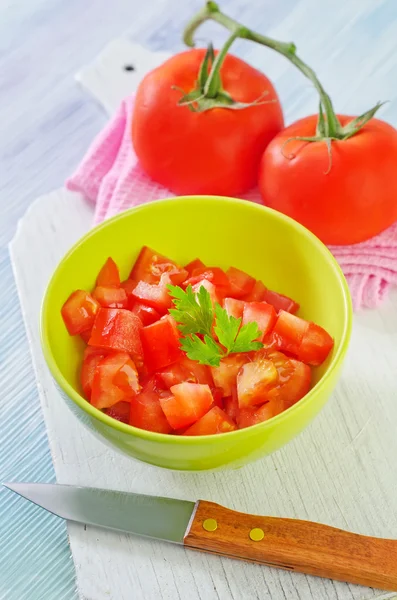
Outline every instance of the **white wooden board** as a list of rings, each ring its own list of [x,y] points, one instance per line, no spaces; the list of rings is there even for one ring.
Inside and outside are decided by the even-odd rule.
[[[200,498],[215,501],[240,511],[313,520],[365,534],[397,538],[397,392],[395,382],[397,363],[397,293],[378,311],[364,313],[355,318],[352,343],[340,384],[322,413],[298,438],[272,456],[240,470],[197,474],[166,471],[134,461],[109,449],[81,427],[65,406],[52,381],[41,353],[38,328],[39,308],[46,284],[58,261],[69,247],[91,226],[92,210],[78,194],[60,190],[36,200],[21,222],[11,246],[11,256],[30,345],[56,474],[59,482],[165,495],[193,500]],[[174,546],[78,525],[69,525],[70,544],[76,568],[76,580],[80,596],[84,600],[129,600],[133,599],[246,600],[345,600],[396,597],[374,590],[290,573],[184,550]],[[125,62],[126,57],[116,53],[112,60]],[[107,106],[111,110],[114,100],[109,100]]]

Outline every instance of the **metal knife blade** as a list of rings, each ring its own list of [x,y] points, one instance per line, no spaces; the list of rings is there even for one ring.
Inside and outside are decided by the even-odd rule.
[[[168,541],[182,544],[190,522],[194,515],[196,505],[194,502],[147,495],[73,486],[69,485],[30,483],[3,483],[5,487],[52,513],[66,520]]]

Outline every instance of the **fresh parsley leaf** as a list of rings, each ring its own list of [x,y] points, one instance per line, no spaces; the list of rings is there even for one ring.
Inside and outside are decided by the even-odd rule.
[[[201,364],[212,366],[219,366],[222,355],[220,347],[210,336],[206,335],[204,337],[204,341],[199,338],[196,334],[193,334],[181,339],[181,344],[182,350],[186,352],[187,356],[192,360],[196,360]]]
[[[202,364],[213,366],[219,366],[221,359],[230,354],[258,350],[264,346],[261,342],[256,341],[260,336],[258,325],[254,322],[241,326],[241,320],[227,314],[226,310],[216,303],[214,311],[210,295],[207,289],[202,285],[196,294],[190,285],[184,290],[177,286],[168,285],[168,289],[173,299],[174,308],[170,309],[169,312],[176,322],[181,333],[185,336],[181,340],[181,347],[190,359],[195,360]],[[215,322],[214,331],[219,342],[215,341],[213,334],[214,313],[215,311]],[[198,334],[204,335],[204,339],[199,338]]]
[[[228,312],[217,303],[215,307],[216,321],[215,332],[220,343],[226,348],[227,354],[241,352],[248,352],[253,350],[257,350],[263,347],[263,343],[256,341],[261,335],[256,322],[248,323],[240,328],[241,322],[241,318],[236,318],[226,313]]]
[[[214,329],[219,341],[226,349],[228,354],[230,352],[233,346],[241,324],[241,318],[236,318],[228,315],[226,310],[217,303],[215,306],[216,324]]]
[[[177,286],[168,285],[168,290],[173,298],[174,308],[168,311],[178,324],[178,327],[183,335],[198,333],[206,335],[211,335],[213,319],[213,310],[211,298],[207,290],[202,286],[197,294],[194,293],[191,284],[184,290]]]
[[[246,352],[262,349],[263,345],[260,341],[255,341],[260,337],[261,333],[256,322],[249,322],[240,328],[240,330],[232,346],[229,351],[229,353]]]

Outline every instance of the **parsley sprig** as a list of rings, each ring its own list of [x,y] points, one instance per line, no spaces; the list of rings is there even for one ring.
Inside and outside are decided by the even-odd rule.
[[[260,335],[260,331],[256,322],[251,322],[241,326],[241,318],[232,317],[217,303],[213,306],[208,290],[202,285],[196,294],[190,285],[184,290],[177,286],[168,285],[168,289],[173,300],[174,307],[168,311],[178,324],[178,328],[183,335],[181,342],[182,349],[190,359],[209,366],[219,366],[220,360],[230,354],[258,350],[263,347],[263,343],[256,341]],[[217,341],[214,337],[213,332],[216,333]]]

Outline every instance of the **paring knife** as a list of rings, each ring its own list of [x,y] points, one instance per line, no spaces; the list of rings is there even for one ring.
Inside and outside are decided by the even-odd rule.
[[[60,517],[72,521],[180,544],[185,547],[258,563],[269,566],[397,592],[397,541],[364,536],[308,521],[250,515],[231,510],[214,503],[200,500],[195,502],[139,494],[54,484],[22,483],[6,483],[6,487]]]

